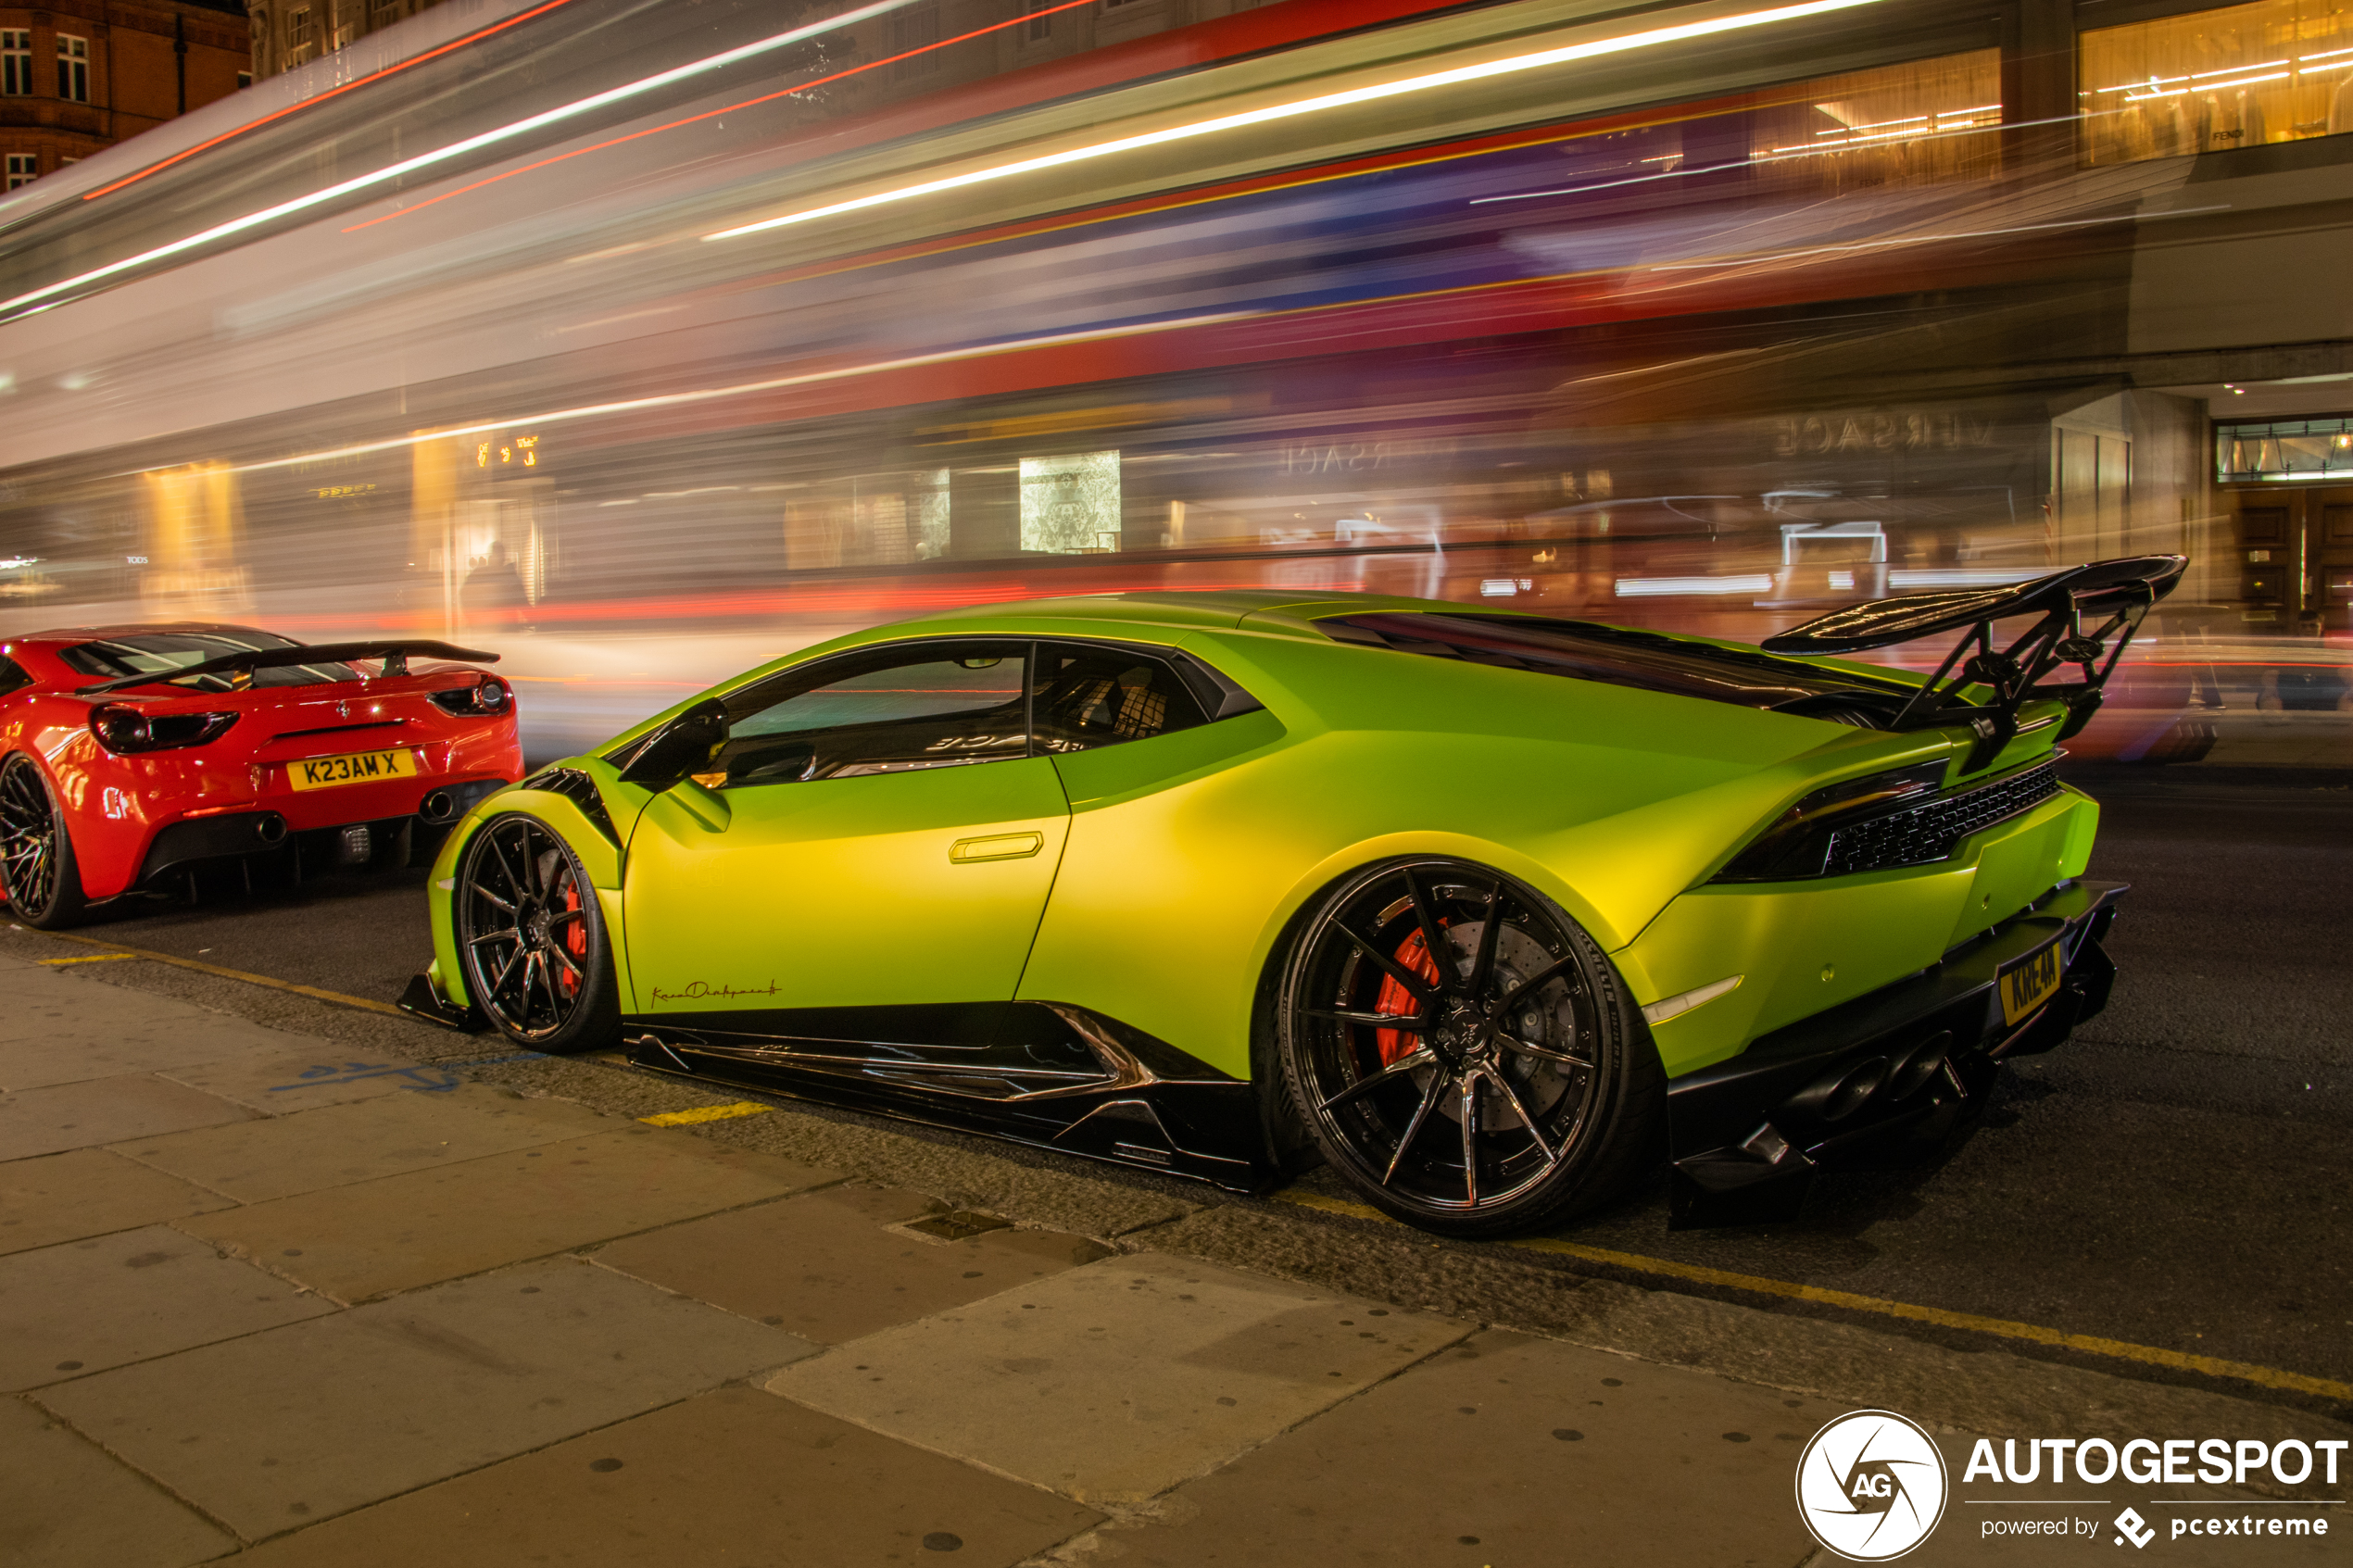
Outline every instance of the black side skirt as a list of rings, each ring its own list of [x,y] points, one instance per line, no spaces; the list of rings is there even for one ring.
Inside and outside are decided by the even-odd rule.
[[[1205,1181],[1239,1192],[1257,1191],[1275,1181],[1255,1088],[1150,1035],[1088,1010],[1040,1001],[638,1015],[626,1020],[623,1035],[632,1063],[696,1080],[724,1082]]]

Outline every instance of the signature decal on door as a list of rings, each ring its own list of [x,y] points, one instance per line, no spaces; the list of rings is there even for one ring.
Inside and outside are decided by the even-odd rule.
[[[738,988],[727,984],[716,985],[698,980],[691,983],[680,991],[666,991],[657,985],[652,990],[652,1001],[657,1004],[668,1001],[712,999],[729,999],[738,997],[778,995],[781,988],[773,979],[763,986]]]

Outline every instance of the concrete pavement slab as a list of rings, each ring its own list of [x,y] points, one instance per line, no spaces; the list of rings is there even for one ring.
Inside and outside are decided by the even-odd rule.
[[[379,1096],[359,1103],[325,1107],[278,1119],[126,1143],[115,1152],[251,1203],[452,1163],[613,1129],[624,1124],[571,1102],[524,1098],[483,1086],[462,1085],[446,1093]]]
[[[161,1224],[0,1258],[0,1389],[31,1387],[321,1315],[334,1310],[333,1304]]]
[[[9,972],[9,1007],[0,1014],[0,1090],[11,1091],[162,1070],[249,1055],[266,1055],[300,1047],[300,1038],[221,1012],[104,985],[69,972],[31,968]]]
[[[157,1074],[271,1115],[283,1115],[304,1110],[402,1093],[452,1094],[464,1083],[457,1073],[432,1064],[410,1061],[381,1053],[366,1055],[339,1051],[326,1042],[307,1042],[293,1050],[254,1051],[232,1058],[163,1069]]]
[[[1579,1568],[1651,1568],[1656,1564],[1705,1564],[1712,1568],[1792,1568],[1814,1548],[1793,1502],[1793,1475],[1805,1439],[1843,1407],[1504,1331],[1486,1331],[1319,1415],[1162,1499],[1152,1520],[1103,1527],[1091,1543],[1097,1556],[1137,1567],[1282,1562],[1423,1568],[1573,1562]]]
[[[972,1568],[1006,1568],[1083,1530],[1101,1517],[1063,1499],[894,1441],[755,1390],[728,1387],[270,1542],[237,1562],[256,1568],[502,1568],[522,1562],[654,1568],[684,1563],[847,1565],[950,1562]]]
[[[822,1343],[839,1343],[1109,1256],[1108,1248],[1063,1233],[1002,1228],[944,1243],[889,1226],[940,1207],[919,1193],[869,1187],[841,1187],[675,1225],[616,1242],[595,1254],[598,1262]]]
[[[0,1255],[139,1226],[231,1206],[234,1200],[102,1149],[84,1149],[0,1164]]]
[[[561,1260],[497,1272],[384,1302],[55,1386],[29,1397],[250,1539],[258,1539],[649,1411],[810,1354],[808,1342],[574,1261]]]
[[[11,1160],[250,1119],[257,1113],[221,1098],[150,1075],[142,1074],[88,1080],[0,1095],[0,1160]]]
[[[1142,1254],[1089,1263],[975,1304],[862,1338],[778,1374],[769,1390],[882,1432],[1048,1486],[1091,1505],[1132,1504],[1202,1473],[1465,1336],[1470,1326],[1159,1254]]]
[[[718,1148],[686,1135],[637,1127],[295,1196],[183,1221],[181,1227],[347,1303],[369,1299],[831,1183],[839,1175],[770,1156]],[[399,1102],[374,1100],[353,1110]]]
[[[234,1548],[236,1540],[60,1423],[15,1399],[0,1400],[0,1562],[20,1568],[177,1568],[210,1560]]]

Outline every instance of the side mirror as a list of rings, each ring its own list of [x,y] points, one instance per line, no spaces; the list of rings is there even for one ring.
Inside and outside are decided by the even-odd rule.
[[[711,697],[695,705],[647,736],[620,771],[620,780],[661,791],[673,787],[692,773],[706,771],[729,736],[729,721],[724,702]]]

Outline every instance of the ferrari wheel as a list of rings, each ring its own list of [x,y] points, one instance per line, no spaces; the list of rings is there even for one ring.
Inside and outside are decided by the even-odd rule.
[[[1290,1092],[1328,1162],[1379,1209],[1427,1230],[1466,1237],[1505,1234],[1559,1221],[1612,1198],[1660,1148],[1665,1081],[1656,1055],[1604,955],[1578,924],[1542,894],[1498,872],[1468,862],[1430,859],[1382,864],[1352,876],[1313,911],[1291,943],[1280,992],[1279,1051]]]
[[[505,1035],[519,1043],[549,1051],[577,1050],[612,1044],[618,1034],[619,1010],[613,965],[595,892],[572,848],[545,824],[520,812],[496,817],[478,833],[463,852],[454,896],[454,928],[467,988],[472,999]]]
[[[10,910],[16,919],[37,929],[57,929],[79,922],[85,910],[84,897],[64,816],[41,770],[32,759],[19,752],[0,764],[0,885],[5,885]]]

